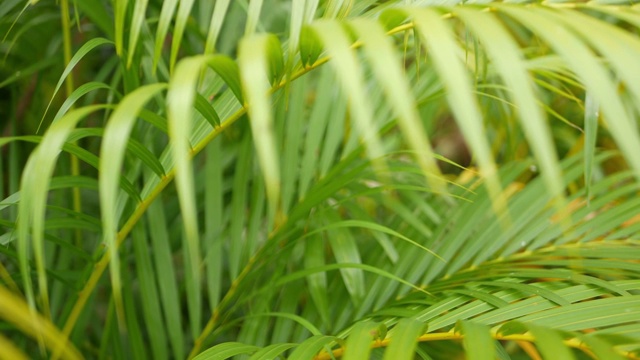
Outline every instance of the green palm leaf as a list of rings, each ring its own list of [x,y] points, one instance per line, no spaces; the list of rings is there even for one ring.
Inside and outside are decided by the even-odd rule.
[[[418,358],[636,358],[640,355],[639,259],[639,182],[640,46],[637,4],[578,3],[389,1],[204,1],[92,0],[70,4],[44,0],[20,6],[11,0],[0,3],[0,28],[10,40],[1,44],[0,93],[0,297],[1,357],[174,358],[409,359]]]

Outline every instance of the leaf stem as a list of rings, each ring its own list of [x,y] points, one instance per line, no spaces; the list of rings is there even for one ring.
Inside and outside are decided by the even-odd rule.
[[[68,0],[61,0],[60,6],[61,8],[61,17],[63,33],[63,54],[65,67],[71,62],[72,56],[72,41],[70,27],[71,29],[69,9],[69,4]],[[72,196],[73,210],[78,213],[82,213],[82,205],[80,189],[77,187],[72,188]],[[65,78],[65,84],[66,96],[68,97],[74,92],[74,82],[73,71]],[[71,155],[70,160],[71,172],[73,176],[80,176],[80,165],[79,160],[75,155]],[[81,246],[82,240],[82,231],[79,229],[75,229],[75,242],[76,246]]]
[[[459,341],[464,339],[464,335],[458,332],[451,331],[444,333],[431,333],[420,336],[416,339],[416,342],[445,341]],[[504,335],[497,333],[492,333],[492,338],[499,341],[510,341],[523,342],[529,344],[535,344],[535,337],[527,333],[523,334],[518,334]],[[562,341],[566,346],[580,350],[593,357],[593,354],[588,346],[583,342],[576,338],[565,340]],[[341,347],[330,352],[323,351],[314,357],[313,360],[328,360],[341,357],[344,354],[345,348]],[[393,338],[387,338],[383,340],[374,340],[369,347],[374,348],[388,347]],[[635,360],[639,359],[633,352],[622,352],[618,351],[619,354],[629,359]]]

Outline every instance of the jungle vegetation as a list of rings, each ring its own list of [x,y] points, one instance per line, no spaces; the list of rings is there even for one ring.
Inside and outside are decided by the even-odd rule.
[[[629,0],[562,1],[356,0],[2,0],[0,10],[0,359],[277,359],[640,359],[640,7]]]

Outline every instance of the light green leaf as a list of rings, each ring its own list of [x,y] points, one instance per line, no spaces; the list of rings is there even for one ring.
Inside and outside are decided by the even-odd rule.
[[[463,343],[469,360],[491,360],[495,359],[495,349],[494,342],[487,326],[471,321],[460,321],[457,325],[463,334],[464,336]]]
[[[496,166],[487,139],[483,136],[484,132],[483,120],[476,100],[473,96],[470,79],[460,60],[456,55],[460,50],[454,39],[451,31],[438,14],[427,9],[414,12],[406,11],[407,16],[411,14],[430,54],[434,60],[434,65],[439,69],[438,73],[447,88],[447,98],[453,113],[465,138],[477,158],[480,170],[487,182],[488,189],[494,202],[496,210],[501,211],[505,209],[504,199],[501,194],[501,187],[497,179]]]
[[[345,350],[343,358],[347,360],[368,359],[371,351],[371,345],[373,341],[373,337],[372,334],[376,331],[377,325],[376,323],[368,321],[356,323],[351,330],[345,346]]]
[[[318,232],[327,230],[331,229],[346,228],[354,227],[358,228],[362,228],[385,233],[396,237],[411,244],[432,255],[444,262],[444,260],[434,252],[415,241],[387,227],[374,223],[365,221],[355,220],[346,220],[340,221],[333,222],[325,227],[315,230]],[[310,235],[314,233],[310,233]]]
[[[214,55],[211,59],[208,64],[223,80],[231,90],[240,103],[244,105],[244,98],[242,92],[242,88],[239,69],[235,61],[226,56],[220,55]]]
[[[118,182],[122,169],[125,149],[138,112],[154,95],[167,88],[167,84],[155,84],[140,88],[125,97],[112,114],[105,128],[101,151],[99,179],[100,191],[101,216],[103,223],[103,240],[107,250],[111,252],[110,261],[110,271],[116,310],[119,321],[125,320],[121,292],[120,265],[118,253],[117,235],[119,222],[118,207],[118,201],[122,201],[118,193]]]
[[[40,144],[29,158],[23,171],[21,189],[22,199],[18,207],[18,256],[20,271],[25,280],[25,291],[29,305],[32,309],[36,309],[30,274],[30,249],[33,244],[39,291],[42,301],[45,317],[49,316],[48,286],[45,266],[43,238],[47,195],[57,158],[70,133],[79,121],[89,114],[105,107],[101,105],[95,105],[70,112],[55,123],[51,125],[43,137]]]
[[[249,106],[248,113],[259,163],[262,170],[266,187],[267,194],[272,214],[277,210],[280,198],[280,178],[279,159],[277,155],[272,123],[273,119],[269,95],[270,88],[268,79],[270,58],[269,44],[271,37],[267,35],[255,35],[241,40],[239,52],[239,64],[244,93]]]
[[[153,73],[156,74],[157,66],[161,59],[162,54],[162,50],[164,46],[166,39],[167,34],[176,8],[179,0],[166,0],[162,2],[162,7],[159,20],[157,29],[154,49],[153,64]]]
[[[390,344],[385,353],[384,360],[400,360],[405,359],[409,360],[415,358],[415,349],[417,346],[417,338],[424,332],[425,324],[414,319],[401,319],[392,330],[390,334]]]
[[[222,360],[230,358],[237,355],[246,354],[250,354],[256,352],[259,348],[255,346],[234,342],[229,342],[227,343],[219,344],[207,350],[196,356],[193,360]]]
[[[541,326],[570,331],[587,329],[615,324],[639,321],[640,317],[640,296],[636,295],[621,296],[599,299],[586,302],[578,303],[563,307],[548,310],[540,313],[527,316],[520,319],[523,322],[531,322]]]
[[[329,56],[334,59],[329,63],[336,70],[337,78],[345,94],[350,96],[349,106],[350,112],[362,139],[366,146],[367,153],[379,173],[385,173],[386,166],[383,159],[383,147],[378,132],[378,128],[373,119],[373,107],[365,94],[364,78],[353,51],[350,47],[349,38],[338,22],[330,21],[319,21],[313,24],[311,28],[322,42]]]
[[[118,55],[123,56],[124,42],[124,31],[126,19],[125,18],[128,4],[128,0],[115,0],[115,43],[116,51]]]
[[[276,344],[270,345],[258,351],[249,358],[251,360],[269,360],[274,359],[281,355],[285,351],[296,346],[296,344],[289,344],[285,343],[283,344]]]
[[[289,359],[294,360],[302,360],[311,358],[319,352],[322,348],[335,341],[337,339],[333,336],[321,335],[315,335],[303,341],[304,342],[297,346],[295,350],[290,354]]]
[[[46,108],[39,126],[42,124],[42,121],[46,115],[57,93],[65,80],[70,73],[75,67],[84,57],[88,53],[92,50],[99,46],[106,44],[114,44],[111,41],[103,38],[93,38],[85,43],[80,49],[78,49],[67,65],[56,85],[50,100]]]
[[[148,2],[148,0],[135,0],[134,11],[131,22],[130,28],[129,39],[129,43],[127,63],[127,67],[131,67],[134,56],[138,47],[137,45],[140,34],[145,18]]]
[[[25,353],[21,350],[12,342],[4,336],[0,334],[0,346],[3,350],[3,354],[0,354],[0,359],[13,360],[25,360],[29,359]]]
[[[185,29],[193,4],[195,0],[180,0],[173,31],[171,49],[169,65],[170,70],[173,74],[174,67],[176,63],[179,49],[182,42],[183,36]]]
[[[230,0],[220,0],[215,2],[215,7],[211,19],[206,41],[205,46],[204,54],[207,55],[211,54],[215,52],[215,48],[220,32],[225,20],[225,16],[228,10],[229,6]]]
[[[524,326],[526,326],[535,338],[535,343],[540,350],[542,356],[546,359],[571,360],[575,358],[568,347],[564,345],[562,337],[558,332],[552,329],[541,327],[528,323]]]
[[[111,87],[106,84],[98,82],[90,82],[80,86],[74,90],[72,94],[69,95],[56,114],[52,122],[56,121],[66,113],[81,97],[92,91],[100,89],[105,89],[113,91]]]
[[[52,352],[59,351],[66,359],[83,359],[82,355],[65,337],[53,324],[36,312],[19,297],[7,290],[4,286],[0,286],[0,317],[22,331],[28,334],[38,341],[42,341],[45,346]],[[7,351],[7,354],[11,351],[10,347]]]
[[[364,48],[367,58],[370,62],[376,75],[385,91],[388,99],[397,114],[400,127],[411,148],[414,152],[427,180],[434,190],[444,194],[448,192],[440,171],[435,161],[431,144],[421,124],[417,110],[414,105],[415,101],[411,93],[408,82],[401,69],[399,60],[395,56],[392,42],[376,22],[359,19],[353,22],[353,27],[364,44]]]
[[[186,283],[188,299],[191,329],[193,336],[197,337],[201,329],[201,269],[200,238],[198,229],[197,210],[195,191],[193,185],[193,170],[191,158],[192,146],[189,141],[192,130],[192,116],[196,95],[195,87],[201,69],[211,57],[207,56],[199,56],[185,59],[179,62],[171,78],[167,95],[168,117],[168,125],[173,157],[175,161],[176,183],[184,227],[184,239],[185,255],[189,265],[189,279]]]
[[[519,121],[541,169],[541,174],[551,195],[555,197],[560,197],[563,191],[561,172],[548,124],[536,100],[537,96],[534,90],[533,83],[531,76],[527,71],[520,51],[515,42],[506,30],[497,20],[494,15],[488,13],[475,11],[468,11],[463,7],[456,12],[477,38],[481,41],[505,84],[511,91],[512,100],[516,106]]]
[[[258,25],[263,2],[262,0],[249,0],[249,5],[247,13],[247,21],[245,27],[245,36],[250,36],[254,34]]]

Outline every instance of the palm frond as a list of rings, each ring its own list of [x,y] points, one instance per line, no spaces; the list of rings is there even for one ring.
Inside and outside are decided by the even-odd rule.
[[[637,5],[592,3],[464,4],[423,1],[217,1],[101,1],[79,1],[76,8],[46,0],[26,4],[23,13],[17,0],[0,4],[0,29],[10,40],[0,45],[2,55],[0,90],[8,93],[6,136],[1,139],[0,234],[0,325],[4,330],[0,343],[12,357],[146,357],[148,347],[154,358],[224,359],[242,354],[255,358],[438,358],[466,354],[469,358],[556,357],[638,358],[640,339],[638,220],[640,79]],[[62,56],[72,41],[68,13],[73,13],[79,27],[75,56]]]

